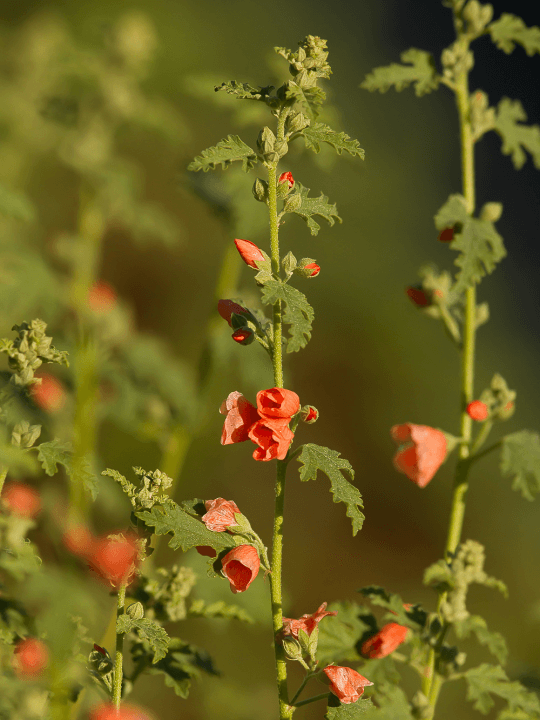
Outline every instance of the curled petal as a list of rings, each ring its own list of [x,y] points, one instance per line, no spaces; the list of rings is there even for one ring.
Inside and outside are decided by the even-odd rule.
[[[220,408],[220,413],[226,415],[225,421],[222,433],[221,444],[226,445],[245,441],[249,439],[248,433],[251,427],[259,420],[259,416],[255,407],[245,399],[241,392],[235,391],[229,394],[229,395]]]
[[[253,456],[255,460],[264,461],[269,461],[275,459],[283,460],[286,456],[294,434],[288,427],[289,418],[279,418],[275,419],[263,419],[254,424],[249,431],[248,437],[259,446],[254,452]]]
[[[300,403],[298,395],[294,392],[283,388],[274,387],[269,389],[260,391],[257,395],[257,408],[261,417],[266,418],[290,418],[298,412],[300,408]]]
[[[309,636],[318,625],[321,620],[326,616],[333,616],[337,615],[337,611],[326,611],[327,603],[323,602],[320,606],[313,614],[305,614],[298,619],[283,618],[283,636],[292,636],[298,639],[298,634],[300,630],[304,630]]]

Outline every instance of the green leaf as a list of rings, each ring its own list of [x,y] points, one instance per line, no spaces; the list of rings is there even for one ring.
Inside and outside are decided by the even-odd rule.
[[[72,445],[68,442],[63,442],[56,438],[52,441],[41,444],[37,446],[38,452],[38,458],[41,463],[46,474],[53,477],[58,471],[57,465],[62,465],[65,469],[72,482],[78,483],[82,483],[87,491],[90,492],[93,499],[97,498],[98,490],[98,483],[96,478],[90,468],[87,458],[73,458]]]
[[[306,346],[311,336],[312,323],[314,318],[314,310],[309,304],[305,295],[295,288],[278,280],[271,279],[265,284],[262,291],[262,302],[266,304],[274,304],[280,300],[286,306],[282,316],[283,322],[289,326],[290,336],[287,341],[287,352],[295,352]]]
[[[331,491],[334,496],[334,502],[344,502],[347,507],[347,516],[351,518],[354,536],[361,528],[365,517],[361,511],[363,507],[362,497],[358,489],[347,480],[347,474],[352,480],[354,476],[354,471],[348,461],[340,457],[338,452],[325,447],[312,444],[307,444],[302,446],[301,452],[296,459],[303,465],[299,470],[301,481],[316,480],[319,469],[325,473],[331,482]]]
[[[19,473],[35,473],[38,467],[34,458],[25,450],[10,444],[4,443],[0,441],[0,466],[8,467],[11,471],[15,471]]]
[[[307,115],[313,120],[319,115],[321,107],[326,97],[326,93],[320,88],[316,86],[307,87],[302,87],[291,80],[286,84],[285,96],[287,100],[293,100],[301,105],[305,110]]]
[[[474,703],[473,708],[486,715],[494,704],[491,694],[499,696],[508,702],[510,711],[521,710],[529,713],[530,720],[540,717],[540,704],[537,697],[534,693],[527,691],[525,687],[518,682],[510,682],[501,666],[483,664],[467,671],[465,677],[468,686],[467,699]]]
[[[209,604],[200,598],[192,602],[187,614],[190,617],[220,618],[227,619],[236,619],[250,624],[254,623],[253,618],[241,607],[234,605],[230,605],[222,601],[217,601]]]
[[[215,169],[217,165],[221,164],[224,170],[234,161],[241,161],[243,169],[245,172],[254,167],[258,160],[255,152],[241,140],[239,136],[230,134],[227,138],[223,139],[216,145],[205,150],[188,165],[188,170],[195,171],[203,170],[203,172],[207,172],[211,169]]]
[[[165,657],[167,653],[170,638],[164,629],[159,623],[153,620],[145,618],[134,620],[128,614],[124,614],[117,617],[116,630],[116,634],[123,634],[134,631],[141,640],[149,645],[153,652],[152,665]]]
[[[332,226],[337,222],[342,223],[342,219],[338,216],[336,204],[330,204],[327,197],[321,192],[320,196],[316,198],[312,198],[308,197],[310,189],[297,182],[298,191],[293,195],[288,197],[286,205],[292,201],[291,206],[293,209],[285,212],[293,212],[302,218],[307,224],[310,230],[312,236],[316,236],[320,229],[320,225],[312,218],[318,216],[324,219]],[[298,208],[294,207],[296,203],[292,198],[299,197],[300,201]]]
[[[305,128],[301,131],[301,135],[304,139],[307,148],[312,150],[316,153],[320,153],[320,143],[326,143],[331,145],[339,155],[344,151],[353,156],[358,156],[363,160],[365,156],[365,151],[361,148],[358,140],[351,139],[345,132],[337,132],[333,130],[327,125],[323,123],[317,122]]]
[[[169,542],[169,547],[174,550],[180,548],[184,551],[196,546],[209,546],[215,549],[218,554],[224,550],[234,548],[235,544],[232,536],[227,533],[209,531],[202,522],[189,514],[171,500],[161,505],[154,505],[150,511],[137,512],[134,514],[147,525],[154,527],[155,534],[160,535],[171,533],[173,536]]]
[[[521,44],[529,57],[540,52],[540,28],[536,26],[531,27],[527,27],[521,18],[509,13],[503,13],[500,18],[490,24],[487,28],[495,45],[509,55],[514,49],[516,44]]]
[[[471,615],[465,619],[454,622],[454,628],[458,638],[467,638],[470,634],[474,634],[479,642],[486,647],[498,660],[501,664],[505,664],[508,652],[507,646],[503,636],[499,633],[489,631],[486,622],[482,617],[475,615]]]
[[[540,492],[540,437],[537,433],[527,430],[523,430],[507,435],[502,439],[501,466],[502,475],[511,475],[513,479],[512,489],[520,492],[525,499],[534,500],[534,496]]]
[[[364,720],[412,720],[413,717],[407,697],[402,689],[396,683],[386,683],[382,684],[378,684],[374,695],[378,707],[375,707],[366,714]]]
[[[228,94],[234,95],[239,99],[244,99],[262,101],[273,106],[278,98],[271,98],[270,96],[274,86],[259,87],[258,89],[246,83],[240,83],[235,80],[228,82],[224,82],[219,86],[217,86],[213,89],[217,92],[223,90]]]
[[[421,96],[430,92],[438,87],[439,79],[432,55],[425,51],[412,48],[400,54],[401,62],[409,65],[402,65],[394,63],[388,66],[375,68],[366,78],[360,87],[372,91],[378,90],[384,93],[393,85],[398,92],[414,83],[416,96]]]
[[[519,169],[525,164],[527,157],[525,149],[531,154],[535,167],[540,170],[540,125],[525,125],[520,123],[527,121],[527,116],[520,101],[503,98],[498,105],[494,128],[501,137],[503,143],[501,150],[503,154],[510,155],[515,168]]]
[[[0,214],[20,220],[28,222],[32,221],[35,216],[35,209],[33,205],[24,195],[9,190],[0,184]]]
[[[26,539],[15,547],[9,548],[0,548],[0,569],[8,573],[17,581],[22,581],[26,576],[35,574],[40,568],[42,564],[42,560],[37,553],[37,548],[30,540]]]
[[[317,656],[319,662],[326,665],[332,662],[340,664],[344,661],[356,661],[360,659],[356,646],[366,631],[375,631],[377,626],[375,618],[365,607],[349,601],[343,601],[330,604],[328,611],[337,611],[339,615],[326,617],[319,626],[319,634]]]
[[[365,718],[366,716],[366,712],[374,707],[370,698],[360,698],[355,702],[348,704],[344,704],[340,703],[338,707],[328,707],[327,712],[325,715],[326,720],[355,720],[360,717]]]

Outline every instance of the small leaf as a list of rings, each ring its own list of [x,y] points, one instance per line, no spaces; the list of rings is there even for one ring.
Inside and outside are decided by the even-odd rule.
[[[515,168],[519,169],[525,164],[527,157],[525,149],[531,154],[535,167],[540,170],[540,125],[525,125],[521,123],[527,121],[527,116],[521,104],[517,99],[513,101],[507,98],[503,98],[498,105],[494,128],[501,137],[503,142],[501,150],[503,154],[510,155]]]
[[[223,139],[216,145],[206,149],[188,165],[188,170],[195,171],[203,170],[203,172],[207,172],[211,169],[215,169],[217,165],[221,164],[224,170],[234,161],[241,161],[243,169],[245,172],[254,167],[258,160],[255,152],[241,140],[239,136],[230,134],[227,138]]]
[[[530,713],[528,717],[532,720],[540,716],[540,704],[537,697],[534,693],[527,691],[525,687],[518,682],[510,682],[501,666],[483,664],[467,671],[465,677],[468,686],[467,699],[474,703],[473,708],[486,715],[494,704],[491,694],[497,695],[508,702],[510,711],[520,710]]]
[[[356,718],[365,718],[367,711],[374,708],[372,701],[368,698],[359,698],[357,701],[349,704],[344,704],[340,703],[337,707],[328,707],[327,712],[325,715],[326,720],[356,720]]]
[[[85,488],[91,495],[94,501],[98,493],[98,483],[96,478],[90,468],[89,463],[87,458],[74,458],[71,444],[68,442],[62,442],[57,438],[52,441],[38,445],[38,458],[41,463],[46,474],[53,477],[58,471],[57,465],[62,465],[65,469],[72,482],[83,484]]]
[[[346,477],[354,478],[354,471],[348,461],[340,457],[338,452],[325,447],[312,444],[305,444],[302,448],[300,453],[296,459],[303,465],[299,470],[301,481],[316,480],[319,469],[325,473],[331,482],[331,491],[334,496],[334,502],[344,502],[347,507],[347,516],[351,518],[354,536],[361,528],[365,517],[361,511],[363,507],[362,497],[359,491]]]
[[[286,305],[282,318],[284,323],[290,326],[289,332],[290,336],[287,342],[287,352],[295,352],[306,346],[310,338],[314,313],[313,309],[309,304],[305,295],[295,288],[278,280],[271,279],[264,285],[262,293],[262,302],[266,304],[274,304],[279,301]]]
[[[358,140],[351,139],[345,132],[337,132],[333,130],[327,125],[323,123],[317,122],[305,128],[301,131],[301,135],[304,139],[307,148],[312,150],[316,153],[320,153],[320,143],[326,143],[331,145],[339,155],[344,151],[353,156],[358,156],[363,160],[365,156],[365,151],[361,148]]]
[[[520,492],[525,499],[534,500],[534,496],[540,492],[540,437],[537,433],[527,430],[523,430],[504,437],[502,441],[501,464],[501,472],[505,475],[513,475],[512,489]]]
[[[482,617],[475,615],[471,615],[464,620],[455,622],[454,627],[458,638],[467,638],[471,633],[475,635],[480,644],[485,645],[488,649],[498,660],[501,664],[505,664],[508,653],[508,650],[504,638],[500,633],[489,631],[486,622]]]
[[[124,614],[117,617],[116,630],[116,634],[124,634],[130,632],[135,632],[144,644],[145,642],[149,645],[153,652],[152,664],[155,664],[166,656],[170,638],[164,629],[157,621],[146,618],[132,619],[128,614]]]
[[[216,92],[223,90],[227,93],[235,96],[239,99],[257,100],[262,101],[270,105],[274,105],[276,101],[276,98],[270,96],[274,86],[259,87],[258,89],[246,83],[240,83],[234,80],[227,82],[223,82],[221,85],[214,88]]]
[[[302,87],[291,80],[287,83],[286,87],[285,96],[287,100],[293,100],[302,105],[310,119],[314,120],[319,115],[321,106],[326,98],[326,93],[320,88],[316,86],[308,87]]]
[[[366,78],[360,87],[372,91],[378,90],[383,93],[393,86],[398,92],[414,83],[416,96],[421,96],[430,92],[438,87],[439,77],[436,72],[434,61],[429,52],[412,48],[400,54],[401,63],[409,63],[409,65],[401,65],[394,63],[388,66],[375,68]]]
[[[300,216],[307,224],[313,237],[319,233],[320,225],[312,219],[315,215],[324,218],[332,227],[336,221],[341,223],[342,221],[337,212],[337,208],[335,204],[330,204],[327,197],[322,193],[318,198],[312,198],[308,197],[310,189],[297,182],[298,191],[293,195],[288,197],[287,201],[290,203],[292,198],[296,196],[300,198],[299,206],[290,211]],[[292,207],[295,207],[293,202]]]
[[[503,13],[500,18],[490,24],[487,28],[495,45],[509,55],[515,48],[516,43],[522,45],[528,55],[532,56],[536,53],[540,53],[540,28],[536,26],[531,27],[527,27],[521,18],[509,13]]]

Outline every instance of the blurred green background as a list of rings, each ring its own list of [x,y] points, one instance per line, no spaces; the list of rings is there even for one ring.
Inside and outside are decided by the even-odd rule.
[[[288,71],[271,50],[275,44],[293,48],[308,32],[328,39],[333,77],[326,84],[335,127],[358,139],[367,152],[365,162],[332,157],[330,149],[316,156],[294,147],[281,166],[317,194],[322,190],[337,205],[344,224],[327,226],[313,239],[298,217],[286,222],[281,233],[283,251],[316,258],[322,269],[319,278],[301,286],[316,311],[313,337],[305,351],[287,358],[287,385],[321,412],[318,424],[298,430],[299,442],[314,441],[340,451],[356,469],[356,483],[364,496],[366,522],[354,539],[342,505],[332,504],[325,478],[302,485],[291,471],[287,487],[284,571],[287,617],[314,611],[324,601],[358,598],[356,591],[366,584],[381,584],[407,600],[433,606],[434,594],[420,584],[424,567],[440,558],[445,541],[454,459],[450,460],[422,492],[392,467],[391,425],[409,421],[459,433],[459,362],[440,325],[420,315],[404,295],[406,286],[416,283],[418,266],[430,260],[449,270],[454,256],[436,240],[433,217],[450,193],[460,191],[457,117],[446,88],[418,100],[412,91],[372,95],[357,87],[372,67],[398,61],[400,52],[414,45],[438,54],[453,38],[449,11],[438,2],[393,0],[285,2],[146,0],[138,2],[1,0],[1,43],[10,50],[3,72],[2,117],[8,117],[18,94],[6,90],[17,76],[37,79],[58,33],[68,34],[79,47],[99,49],[122,17],[142,18],[155,29],[155,56],[140,87],[167,102],[168,132],[120,123],[115,135],[119,156],[138,168],[141,196],[170,214],[181,228],[178,244],[137,244],[127,222],[110,223],[104,240],[98,276],[111,283],[132,311],[135,327],[162,339],[171,352],[191,365],[197,362],[215,306],[214,289],[224,254],[236,235],[265,246],[265,232],[255,231],[266,208],[249,199],[254,175],[236,181],[251,211],[228,223],[203,199],[223,176],[189,179],[185,168],[193,157],[231,132],[253,146],[260,125],[250,123],[231,96],[214,96],[213,85],[232,78],[262,86]],[[489,301],[492,319],[478,331],[477,394],[498,371],[517,392],[517,411],[503,431],[540,428],[537,406],[540,395],[538,291],[540,204],[538,176],[530,160],[519,173],[499,151],[500,140],[491,133],[477,148],[477,202],[501,201],[505,208],[499,225],[509,256],[479,289],[479,301]],[[538,505],[523,500],[499,474],[497,457],[489,457],[473,471],[463,536],[486,544],[487,571],[509,584],[509,600],[483,588],[471,591],[470,607],[506,636],[510,650],[509,675],[540,687],[540,557]],[[142,678],[132,698],[165,719],[271,720],[276,714],[267,585],[261,577],[238,601],[261,621],[255,626],[197,619],[180,627],[181,636],[211,650],[222,676],[195,683],[188,701],[179,699],[155,677]],[[256,390],[273,384],[258,346],[242,347],[230,342],[228,360],[209,388],[209,406],[214,408],[188,454],[176,497],[233,498],[263,538],[270,542],[273,506],[273,464],[254,463],[247,445],[223,448],[219,443],[222,420],[216,409],[232,389],[254,398]],[[73,164],[58,162],[57,138],[34,137],[30,115],[40,100],[37,84],[18,108],[19,126],[2,121],[0,182],[27,195],[37,208],[37,219],[24,232],[56,269],[52,251],[59,235],[76,233],[80,185]],[[505,95],[521,99],[532,123],[540,119],[538,80],[540,58],[527,58],[521,48],[508,57],[484,41],[479,42],[472,84],[488,92],[492,105]],[[100,463],[129,475],[131,466],[158,467],[159,446],[104,421],[99,440]],[[46,302],[29,299],[24,318],[0,309],[0,337],[10,336],[11,325],[37,315],[50,322],[53,335],[58,317],[48,317]],[[459,718],[475,715],[462,701],[465,688],[458,683],[442,691],[440,718]],[[184,560],[201,573],[200,595],[231,599],[227,583],[206,580],[204,560],[191,552]],[[512,10],[530,25],[540,22],[538,6],[495,3],[495,13]],[[254,297],[251,271],[243,266],[239,297]],[[323,717],[316,705],[296,711],[297,720]],[[162,546],[160,562],[184,562]],[[125,522],[130,511],[126,502],[114,521]],[[16,290],[28,298],[31,280]]]

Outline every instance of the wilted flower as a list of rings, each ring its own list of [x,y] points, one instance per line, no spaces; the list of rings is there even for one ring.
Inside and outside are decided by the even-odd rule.
[[[59,411],[64,407],[66,400],[66,393],[63,385],[56,377],[44,372],[42,373],[36,373],[35,377],[41,380],[40,384],[33,384],[30,392],[32,398],[37,405],[46,412],[51,413],[55,413]]]
[[[222,561],[222,573],[229,579],[231,591],[235,594],[245,591],[250,585],[258,574],[260,565],[260,560],[256,548],[250,545],[240,545],[225,555]]]
[[[349,704],[357,701],[364,692],[364,687],[373,685],[373,683],[354,670],[348,667],[330,665],[324,668],[324,672],[331,681],[330,688],[331,692],[335,694],[342,703]]]
[[[48,663],[49,655],[47,648],[43,642],[34,638],[27,638],[16,644],[13,660],[14,669],[17,675],[22,678],[33,678],[39,676]]]
[[[218,498],[213,500],[206,500],[205,505],[207,512],[201,519],[208,529],[214,532],[223,532],[232,526],[237,526],[238,524],[235,518],[235,513],[240,513],[239,507],[232,501],[228,501],[222,498]]]
[[[446,457],[447,449],[447,441],[443,432],[428,426],[406,423],[392,427],[391,432],[393,439],[400,444],[400,448],[394,457],[394,465],[397,470],[402,472],[421,488],[425,487],[433,477]]]
[[[305,614],[299,619],[292,619],[283,617],[283,636],[292,636],[298,639],[298,634],[300,630],[304,630],[309,636],[318,625],[321,620],[326,616],[333,616],[337,615],[337,611],[326,611],[327,603],[323,602],[320,606],[313,614]]]
[[[255,269],[257,269],[256,263],[266,260],[262,252],[255,243],[247,240],[239,239],[235,239],[235,244],[240,255],[246,264]]]
[[[383,658],[389,655],[401,644],[405,641],[408,632],[408,628],[397,623],[388,623],[378,632],[362,644],[361,652],[363,656],[372,659],[378,659]]]
[[[33,487],[21,482],[9,482],[4,486],[1,498],[5,506],[13,513],[22,517],[33,518],[41,511],[41,502],[39,493]]]

